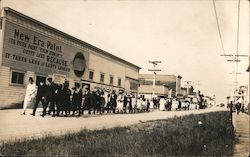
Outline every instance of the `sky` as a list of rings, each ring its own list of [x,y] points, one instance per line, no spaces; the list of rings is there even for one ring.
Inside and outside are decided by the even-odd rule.
[[[186,81],[192,81],[195,89],[199,89],[207,95],[216,96],[217,103],[226,102],[226,96],[230,95],[232,91],[232,86],[235,76],[231,74],[235,69],[235,64],[231,62],[227,62],[225,57],[220,56],[223,52],[216,23],[216,19],[212,0],[139,0],[135,1],[125,0],[121,1],[113,0],[100,1],[78,0],[1,0],[1,7],[10,7],[20,12],[73,36],[137,65],[142,67],[140,73],[147,73],[153,67],[147,62],[150,60],[161,60],[162,62],[157,68],[163,70],[158,74],[172,74],[182,76],[182,84],[184,87]],[[215,0],[222,39],[225,49],[225,54],[236,54],[237,46],[237,10],[238,0]],[[241,0],[240,9],[239,54],[249,55],[249,2],[246,0]],[[248,58],[241,58],[239,65],[239,85],[249,85],[249,73],[245,72],[250,62]]]

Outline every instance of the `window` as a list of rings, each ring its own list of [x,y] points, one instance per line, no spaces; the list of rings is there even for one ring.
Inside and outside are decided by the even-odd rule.
[[[118,78],[118,86],[121,86],[121,78]]]
[[[25,73],[22,72],[12,71],[11,82],[13,84],[18,84],[23,85],[24,83],[24,77]]]
[[[44,76],[36,76],[36,84],[37,86],[41,83],[40,82],[46,83],[46,77]]]
[[[89,71],[89,80],[93,80],[94,76],[94,72],[93,71]]]
[[[104,80],[104,74],[102,72],[100,75],[100,82],[102,82],[103,84]]]
[[[110,76],[110,84],[113,84],[113,76]]]

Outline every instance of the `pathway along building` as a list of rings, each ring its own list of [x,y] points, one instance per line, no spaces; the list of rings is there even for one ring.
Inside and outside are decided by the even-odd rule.
[[[2,108],[12,104],[22,103],[24,97],[25,89],[29,77],[33,77],[36,83],[47,77],[53,77],[53,80],[57,83],[62,83],[66,80],[69,81],[70,87],[74,86],[75,82],[80,82],[83,88],[89,86],[91,91],[98,88],[108,89],[123,90],[126,92],[133,92],[137,93],[139,84],[139,71],[141,68],[131,63],[89,44],[69,35],[16,11],[10,8],[3,8],[1,12],[1,32],[0,61],[0,108]]]

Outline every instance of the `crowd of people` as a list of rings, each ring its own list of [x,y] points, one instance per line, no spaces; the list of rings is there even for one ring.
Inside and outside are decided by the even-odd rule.
[[[230,110],[230,112],[236,111],[236,112],[238,116],[240,112],[244,113],[245,111],[244,104],[243,104],[239,102],[233,103],[233,101],[230,101],[230,103],[228,103],[227,108],[231,109]],[[246,109],[248,109],[247,107]]]
[[[85,110],[89,114],[93,114],[100,113],[98,114],[109,113],[126,113],[147,112],[151,111],[155,109],[164,111],[175,110],[180,110],[199,109],[204,108],[204,105],[190,102],[186,100],[185,101],[175,98],[171,98],[167,99],[163,97],[161,99],[160,97],[151,99],[147,99],[142,96],[138,97],[132,93],[125,93],[124,91],[120,91],[99,89],[91,92],[89,88],[82,89],[79,83],[75,83],[75,87],[70,90],[68,81],[63,84],[57,84],[53,82],[52,78],[47,78],[48,82],[46,85],[45,81],[41,81],[37,88],[32,77],[29,77],[29,84],[27,85],[25,97],[23,107],[23,115],[25,115],[26,109],[29,103],[33,103],[33,112],[31,115],[35,116],[38,105],[41,103],[43,107],[43,111],[41,115],[43,117],[48,114],[53,116],[51,117],[60,116],[67,116],[71,115],[74,116],[78,116],[83,115]]]

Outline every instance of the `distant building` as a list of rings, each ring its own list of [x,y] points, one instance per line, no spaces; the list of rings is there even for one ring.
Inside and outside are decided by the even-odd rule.
[[[178,93],[181,93],[181,81],[182,77],[181,76],[158,74],[160,75],[156,75],[155,88],[155,94],[156,96],[173,97]],[[153,75],[151,74],[140,74],[139,77],[140,82],[139,93],[141,95],[145,95],[145,96],[150,98],[152,97],[153,85]]]
[[[187,88],[188,87],[181,87],[181,93],[178,93],[178,96],[187,97],[191,96],[192,97],[196,95],[196,92],[195,94],[194,89],[192,85]]]
[[[178,96],[187,97],[187,88],[185,87],[181,87],[181,93],[178,93],[177,97]]]
[[[25,90],[29,77],[33,77],[37,84],[42,80],[47,80],[45,79],[52,76],[54,83],[62,84],[66,81],[69,82],[70,88],[74,86],[76,82],[81,84],[82,89],[87,87],[91,90],[95,90],[99,88],[113,90],[122,90],[126,92],[132,92],[137,93],[139,84],[139,71],[141,68],[136,65],[111,54],[92,45],[36,20],[14,10],[10,8],[5,8],[1,9],[0,48],[0,108],[6,106],[13,104],[21,104],[24,99]]]

